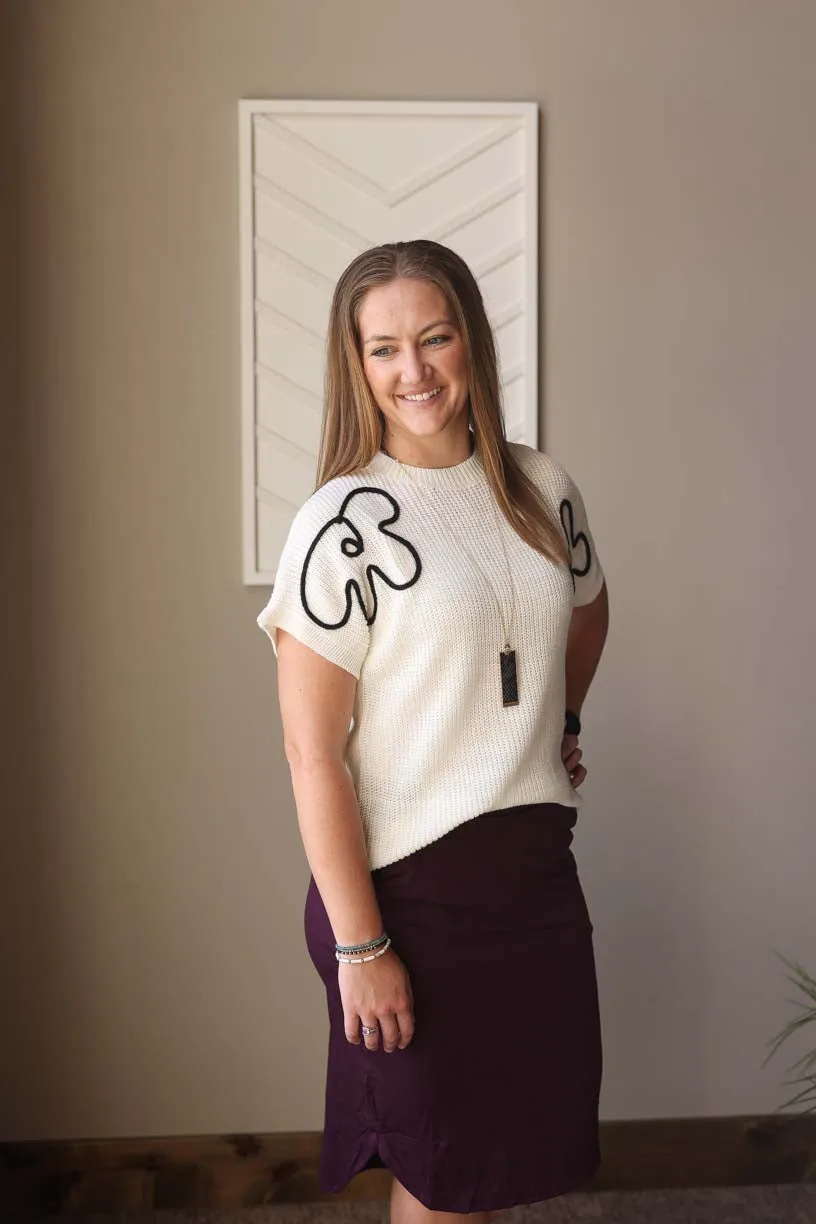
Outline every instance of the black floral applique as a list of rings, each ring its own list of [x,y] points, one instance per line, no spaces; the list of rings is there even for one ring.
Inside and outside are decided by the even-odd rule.
[[[374,580],[375,574],[394,590],[406,590],[418,581],[422,568],[420,557],[411,543],[387,528],[400,518],[401,509],[394,497],[382,489],[371,487],[356,488],[346,496],[338,513],[322,527],[310,546],[302,567],[300,584],[301,602],[310,619],[323,628],[336,630],[346,625],[351,617],[354,597],[369,627],[376,619],[378,608],[378,595]],[[403,547],[411,557],[413,572],[407,581],[398,581],[373,561],[365,566],[365,575],[371,598],[371,613],[367,609],[367,600],[355,577],[348,578],[337,594],[337,611],[343,610],[338,620],[329,622],[323,619],[310,607],[307,590],[310,565],[314,562],[331,561],[325,554],[326,550],[340,549],[345,557],[358,557],[366,551],[375,554],[379,535],[385,536]],[[367,515],[362,521],[362,531],[352,521],[354,499],[365,494],[374,495],[385,500],[389,505],[389,512],[375,525],[369,522]],[[338,541],[331,538],[338,526],[351,532]],[[326,567],[332,572],[337,568],[330,564]]]
[[[583,531],[575,532],[575,518],[573,504],[566,498],[561,501],[560,508],[560,517],[570,550],[572,563],[571,569],[573,588],[576,589],[576,577],[582,577],[589,573],[592,562],[590,545],[586,535]],[[575,563],[575,550],[578,545],[583,545],[585,552],[585,564],[579,568]]]

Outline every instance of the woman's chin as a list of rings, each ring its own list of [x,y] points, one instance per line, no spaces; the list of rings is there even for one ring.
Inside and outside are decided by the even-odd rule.
[[[428,439],[438,436],[448,437],[462,427],[467,428],[467,412],[451,415],[434,407],[421,412],[413,413],[408,417],[402,417],[398,423],[390,423],[392,428],[396,425],[398,430],[406,435],[420,439]]]

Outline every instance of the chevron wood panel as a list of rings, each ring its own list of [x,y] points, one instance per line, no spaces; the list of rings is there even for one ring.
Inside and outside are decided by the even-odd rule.
[[[337,103],[252,100],[240,102],[241,189],[244,577],[247,584],[271,584],[295,510],[314,490],[321,418],[323,365],[327,321],[334,284],[352,258],[371,244],[427,236],[450,246],[465,258],[478,278],[497,338],[507,433],[509,438],[537,445],[537,185],[538,179],[537,106],[529,103]]]

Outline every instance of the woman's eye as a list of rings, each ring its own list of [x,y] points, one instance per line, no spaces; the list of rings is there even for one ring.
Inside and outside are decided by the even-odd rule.
[[[438,335],[427,338],[423,343],[426,345],[437,347],[446,342],[450,341],[451,337],[447,335]],[[390,356],[393,351],[391,346],[383,346],[372,351],[370,355],[373,358],[384,358]]]

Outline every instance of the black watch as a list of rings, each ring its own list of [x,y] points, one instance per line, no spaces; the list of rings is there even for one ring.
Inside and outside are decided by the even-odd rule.
[[[565,712],[565,720],[564,733],[570,735],[579,736],[581,731],[581,724],[579,716],[572,710],[567,709]]]

